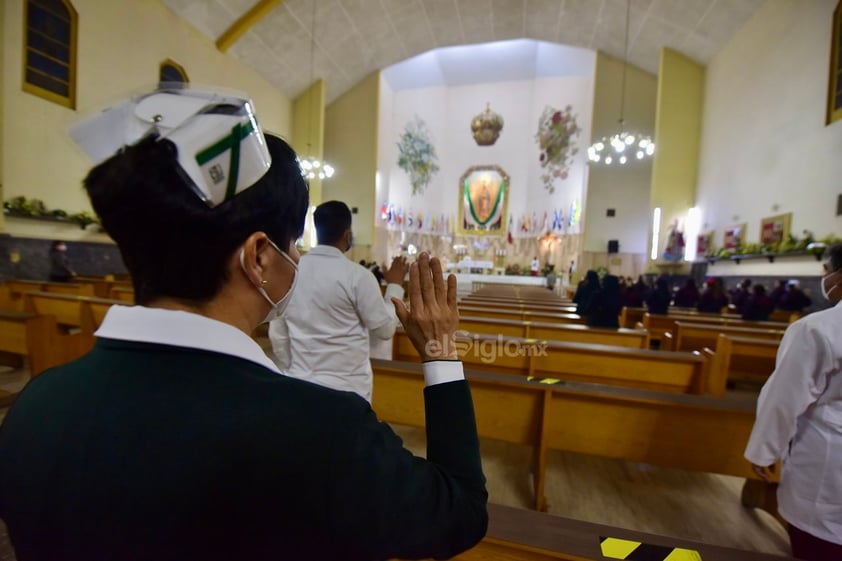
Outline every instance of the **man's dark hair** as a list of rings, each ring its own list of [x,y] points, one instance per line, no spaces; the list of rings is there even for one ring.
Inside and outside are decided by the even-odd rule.
[[[338,241],[351,226],[352,222],[352,216],[349,208],[344,202],[332,200],[324,203],[318,206],[314,213],[314,223],[319,244],[333,244]]]
[[[228,279],[226,265],[230,257],[253,232],[262,231],[283,251],[302,233],[309,197],[308,188],[301,174],[294,151],[281,138],[265,135],[272,162],[271,167],[257,183],[213,209],[200,199],[191,188],[190,181],[177,162],[177,147],[170,141],[147,138],[132,146],[125,147],[109,159],[93,168],[84,180],[84,185],[104,228],[117,244],[133,280],[136,302],[142,305],[161,297],[170,297],[196,305],[205,303],[214,297]]]
[[[830,268],[830,272],[834,272],[842,270],[842,243],[838,243],[831,246],[826,249],[825,255],[828,260]]]

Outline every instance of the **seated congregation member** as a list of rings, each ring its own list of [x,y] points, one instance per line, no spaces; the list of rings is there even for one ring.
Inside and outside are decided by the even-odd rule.
[[[627,307],[631,307],[638,308],[643,306],[649,293],[648,289],[644,281],[642,276],[639,276],[637,281],[634,284],[627,282],[628,286],[624,292],[624,305]]]
[[[842,337],[842,305],[842,243],[828,249],[824,276],[821,280],[821,292],[833,307],[809,315],[788,326],[778,350],[775,369],[762,389],[757,404],[756,420],[745,453],[757,474],[768,482],[777,460],[782,462],[780,484],[777,490],[778,512],[787,521],[793,556],[806,561],[826,561],[842,559],[842,433]]]
[[[800,312],[812,305],[812,301],[800,288],[798,281],[790,279],[787,283],[783,293],[777,303],[777,307],[782,310],[794,312]]]
[[[672,295],[669,284],[669,278],[665,275],[661,275],[656,281],[656,288],[648,297],[646,302],[649,314],[667,315],[672,299]]]
[[[749,298],[753,294],[751,290],[752,283],[751,279],[746,278],[739,283],[736,289],[732,291],[730,299],[735,311],[739,314],[743,314],[745,306]]]
[[[410,312],[400,304],[398,315],[424,361],[427,459],[415,458],[361,397],[283,375],[250,336],[258,325],[282,314],[296,288],[302,286],[294,242],[303,230],[309,195],[294,152],[284,141],[261,133],[246,99],[181,90],[159,90],[94,117],[73,131],[97,164],[84,181],[92,206],[117,244],[132,276],[138,306],[112,306],[98,331],[94,349],[79,360],[43,372],[23,389],[0,428],[0,512],[19,560],[254,560],[448,558],[476,544],[486,532],[487,499],[470,392],[452,341],[458,324],[455,277],[443,279],[440,262],[423,254],[409,272]],[[215,153],[215,174],[206,176],[192,163]],[[132,128],[121,124],[121,115],[139,115]]]
[[[742,319],[752,321],[768,321],[770,315],[773,310],[772,302],[766,293],[765,287],[759,283],[752,286],[752,295],[748,298],[743,306],[741,315]]]
[[[622,309],[622,296],[618,276],[608,274],[603,277],[601,287],[592,293],[587,306],[583,314],[586,318],[586,324],[590,327],[610,328],[619,329],[619,315]]]
[[[594,292],[600,289],[600,281],[597,272],[593,270],[588,270],[584,279],[578,285],[572,300],[576,305],[576,315],[585,316],[585,311],[590,305],[590,300]]]
[[[67,248],[66,243],[60,240],[52,241],[50,252],[50,267],[48,279],[52,282],[69,282],[77,275],[70,266],[69,260],[67,256]]]
[[[728,299],[724,291],[721,278],[713,277],[707,280],[705,289],[700,296],[699,302],[697,308],[699,312],[715,314],[721,314],[723,308],[728,307]]]
[[[318,244],[301,258],[299,266],[300,283],[291,299],[284,316],[270,323],[269,333],[275,361],[279,369],[288,375],[344,391],[352,391],[371,402],[373,379],[370,358],[371,339],[391,341],[398,323],[392,298],[402,299],[404,294],[402,285],[407,269],[404,256],[396,257],[384,276],[388,284],[384,296],[374,275],[366,268],[347,259],[344,254],[352,248],[352,214],[347,205],[339,201],[329,201],[317,206],[313,216]]]
[[[699,302],[700,294],[694,279],[689,278],[681,288],[679,288],[675,295],[674,304],[677,307],[696,308]]]
[[[773,304],[774,308],[779,308],[781,299],[786,289],[787,281],[783,279],[779,279],[781,280],[776,281],[774,288],[769,292],[769,297]]]

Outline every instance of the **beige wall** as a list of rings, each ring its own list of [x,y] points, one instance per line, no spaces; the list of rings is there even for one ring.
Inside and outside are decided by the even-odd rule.
[[[660,235],[658,242],[658,256],[663,252],[670,226],[675,220],[683,227],[689,209],[695,205],[705,78],[705,67],[673,50],[662,47],[660,59],[657,107],[656,140],[656,152],[654,156],[650,202],[652,208],[661,207]],[[650,223],[648,232],[652,232]]]
[[[711,61],[707,70],[697,202],[702,214],[703,229],[714,231],[716,247],[721,247],[724,231],[736,224],[747,223],[746,243],[759,242],[761,220],[766,217],[792,212],[792,234],[800,238],[804,229],[809,229],[819,238],[829,234],[842,235],[842,217],[836,215],[837,198],[842,192],[842,121],[825,125],[833,12],[839,0],[767,0]]]
[[[5,199],[19,195],[42,199],[49,209],[61,208],[72,213],[91,208],[80,184],[91,163],[71,141],[67,133],[68,128],[83,117],[125,96],[138,88],[153,87],[157,81],[159,62],[170,57],[185,67],[192,83],[231,87],[248,92],[254,99],[259,118],[265,130],[289,136],[291,104],[285,96],[256,73],[244,66],[231,56],[218,52],[212,42],[175,15],[158,0],[72,0],[79,15],[77,91],[77,112],[21,91],[23,0],[3,0],[2,68],[5,79],[2,85],[2,161],[6,164],[0,167]]]
[[[325,82],[319,78],[293,101],[292,108],[292,146],[301,158],[314,158],[322,161],[324,155],[325,103]],[[322,181],[317,177],[308,180],[311,206],[316,206],[322,202]]]
[[[325,139],[325,157],[338,169],[335,177],[323,183],[323,200],[342,200],[350,207],[356,207],[359,211],[353,216],[355,245],[361,250],[374,244],[375,181],[377,170],[379,72],[374,72],[329,105],[326,110]],[[369,258],[367,253],[359,258]]]
[[[585,232],[584,251],[605,255],[608,241],[614,239],[620,241],[620,250],[625,253],[642,255],[646,252],[647,242],[645,225],[648,221],[651,174],[651,160],[639,161],[633,159],[624,165],[590,165],[589,170],[585,211]],[[623,61],[598,52],[595,74],[592,142],[599,138],[613,134],[618,131],[622,88]],[[655,76],[628,64],[626,72],[625,123],[627,131],[637,131],[654,136],[657,81]],[[616,217],[606,217],[606,209],[616,210]]]

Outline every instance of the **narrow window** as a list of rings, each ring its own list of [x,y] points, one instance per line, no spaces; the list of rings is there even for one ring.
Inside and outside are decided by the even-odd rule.
[[[24,6],[23,90],[75,110],[76,96],[76,68],[77,56],[76,52],[78,17],[76,12],[69,0],[26,0]]]

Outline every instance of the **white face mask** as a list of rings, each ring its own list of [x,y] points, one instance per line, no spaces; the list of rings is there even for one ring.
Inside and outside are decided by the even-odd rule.
[[[829,294],[839,285],[835,284],[828,290],[825,285],[825,281],[830,277],[838,272],[837,270],[836,272],[830,273],[822,277],[821,283],[820,283],[822,295],[824,299],[830,301],[830,297]]]
[[[282,316],[290,301],[298,280],[298,267],[294,260],[285,252],[279,249],[271,240],[267,240],[272,247],[294,267],[294,274],[292,283],[287,293],[278,302],[273,302],[264,288],[260,286],[255,287],[267,301],[271,307],[267,315],[261,323],[267,323],[279,318]],[[244,249],[241,249],[240,258],[241,267],[245,273],[244,256]]]

